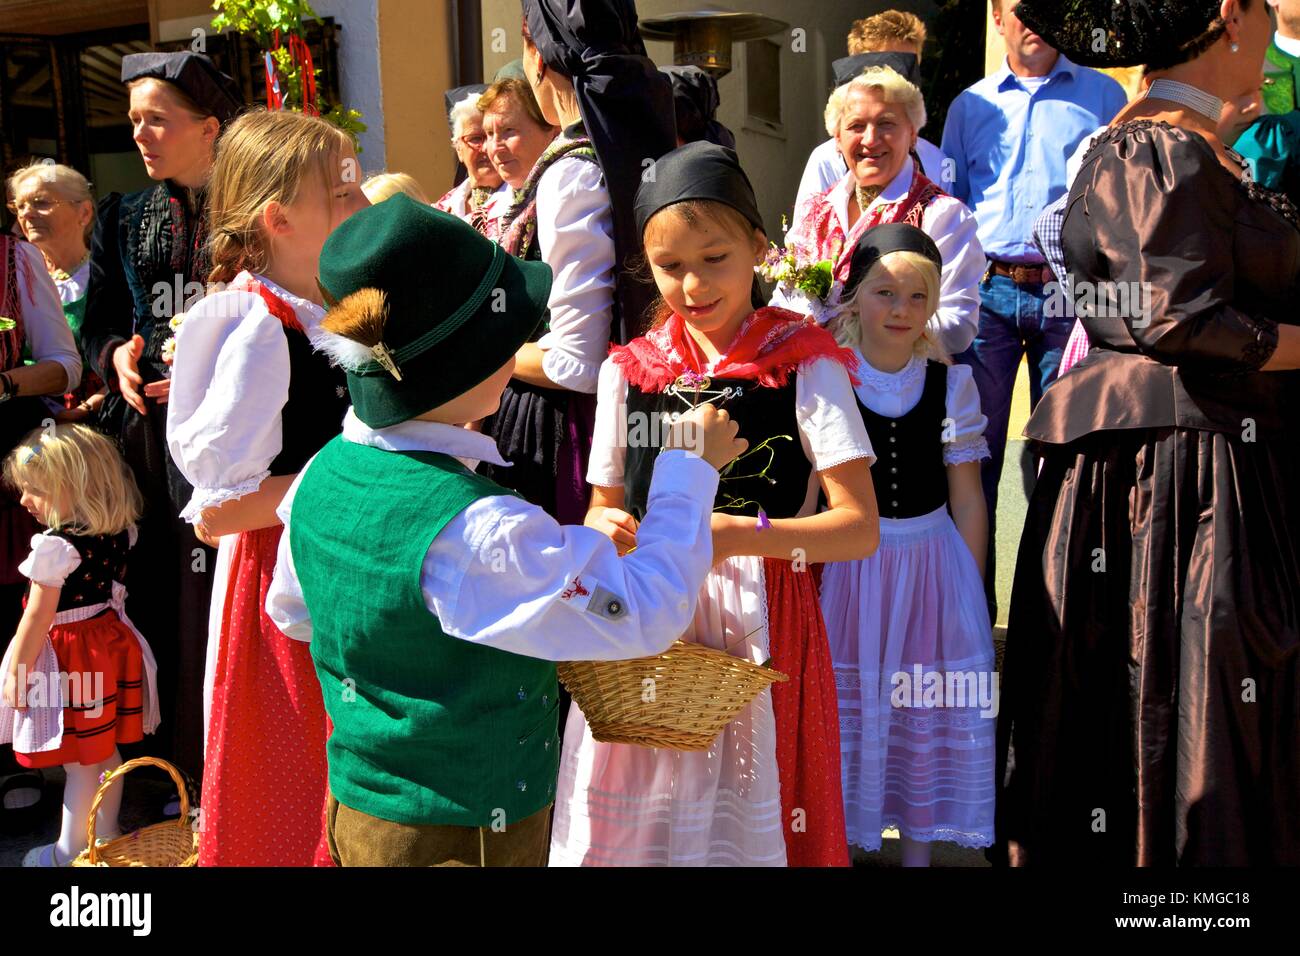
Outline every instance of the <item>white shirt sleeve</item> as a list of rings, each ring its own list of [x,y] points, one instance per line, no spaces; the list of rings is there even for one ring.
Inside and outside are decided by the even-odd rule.
[[[977,461],[991,457],[984,433],[988,420],[981,412],[979,395],[970,367],[960,364],[954,364],[948,367],[946,386],[946,405],[949,422],[945,422],[943,460],[948,465]]]
[[[941,149],[926,139],[918,137],[916,148],[917,154],[921,161],[923,174],[929,179],[947,191],[953,184],[955,177],[951,162]]]
[[[553,270],[554,279],[549,300],[550,328],[537,344],[546,352],[541,365],[547,377],[561,387],[584,393],[596,392],[599,368],[608,351],[615,285],[615,260],[612,213],[600,166],[572,156],[558,161],[542,176],[537,193],[537,237],[542,258]]]
[[[799,423],[801,443],[815,470],[821,472],[855,459],[866,458],[869,464],[875,461],[875,455],[857,404],[849,375],[840,363],[830,358],[819,358],[800,367],[796,380],[796,415]]]
[[[194,523],[202,510],[255,492],[270,473],[269,466],[282,449],[281,411],[288,399],[290,372],[289,353],[284,328],[258,295],[240,291],[225,291],[204,298],[186,316],[178,334],[167,414],[167,439],[172,458],[195,490],[180,517]]]
[[[277,549],[277,559],[272,581],[268,589],[265,608],[268,616],[279,629],[292,639],[309,642],[312,635],[312,624],[292,559],[289,528],[292,503],[303,476],[311,465],[311,460],[299,473],[277,507],[276,512],[284,527]]]
[[[987,262],[976,233],[977,225],[974,217],[964,204],[950,197],[939,197],[926,209],[923,218],[924,230],[936,243],[943,259],[939,306],[933,321],[938,327],[941,342],[949,354],[955,356],[966,350],[974,340],[979,328],[980,302],[979,285],[987,268]]]
[[[595,486],[610,488],[623,486],[626,455],[626,436],[622,434],[625,421],[628,390],[627,381],[620,368],[609,358],[601,366],[597,391],[597,403],[587,477],[587,482]]]
[[[811,151],[802,177],[799,184],[794,207],[796,211],[808,197],[821,193],[840,180],[848,170],[834,138],[823,141]]]
[[[694,614],[698,592],[712,564],[711,513],[719,475],[707,462],[685,451],[671,449],[657,458],[645,519],[639,524],[637,549],[620,559],[612,540],[588,527],[561,525],[539,508],[511,496],[488,497],[476,501],[450,521],[434,540],[424,562],[421,579],[426,604],[449,635],[515,653],[548,660],[617,660],[662,653],[684,632]]]
[[[80,564],[82,559],[74,546],[62,538],[46,532],[32,536],[31,552],[18,567],[19,572],[38,585],[54,588],[62,588],[67,578]]]
[[[26,242],[16,241],[16,255],[24,261],[18,262],[19,289],[25,335],[34,361],[55,361],[66,371],[67,383],[62,392],[72,391],[80,384],[82,369],[82,361],[63,309],[59,291],[46,269],[43,257],[36,247]]]

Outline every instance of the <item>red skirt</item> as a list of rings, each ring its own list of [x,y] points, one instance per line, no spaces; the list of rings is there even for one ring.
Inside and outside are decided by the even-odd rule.
[[[328,790],[325,747],[327,728],[322,693],[307,644],[284,636],[265,613],[265,601],[274,571],[282,526],[239,534],[232,557],[215,674],[203,782],[199,866],[297,866],[330,865],[324,823]]]
[[[62,744],[57,750],[31,754],[15,752],[17,762],[27,768],[43,768],[75,763],[90,766],[109,760],[117,744],[139,742],[143,736],[144,665],[138,639],[111,608],[91,619],[52,626],[49,636],[62,675],[66,675]]]
[[[765,558],[764,562],[771,661],[773,668],[790,676],[788,682],[772,684],[772,694],[782,810],[786,825],[786,852],[788,866],[849,866],[849,859],[841,784],[838,704],[828,638],[820,607],[817,584],[812,573],[795,571],[790,561]]]

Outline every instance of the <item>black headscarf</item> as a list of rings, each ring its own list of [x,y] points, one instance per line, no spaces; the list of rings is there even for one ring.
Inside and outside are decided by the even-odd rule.
[[[868,52],[840,58],[831,63],[836,87],[843,86],[868,68],[875,66],[888,66],[915,85],[920,86],[919,60],[915,54],[900,52]]]
[[[177,86],[196,104],[217,118],[223,126],[244,108],[245,102],[235,81],[217,68],[210,58],[203,54],[188,52],[162,53],[152,52],[126,55],[121,60],[121,82],[125,84],[138,79],[151,78],[162,80]]]
[[[736,144],[735,137],[726,126],[717,121],[716,114],[720,101],[716,79],[706,71],[696,66],[672,66],[661,68],[661,72],[669,77],[673,91],[677,136],[685,143],[703,140],[734,150]]]
[[[695,141],[674,149],[655,163],[653,180],[643,181],[636,193],[634,210],[638,243],[648,221],[659,211],[673,204],[694,200],[719,202],[736,210],[757,229],[766,233],[751,182],[741,166],[734,150],[704,141]],[[755,309],[765,302],[756,274],[752,285],[751,298]]]
[[[853,295],[858,285],[876,263],[886,255],[896,252],[912,252],[919,253],[934,262],[937,268],[942,269],[942,256],[933,239],[921,229],[906,223],[887,223],[868,229],[859,239],[852,253],[849,272],[845,284],[843,296],[845,300]]]
[[[449,127],[453,133],[451,113],[453,107],[468,96],[474,96],[476,100],[488,88],[487,84],[477,83],[449,89],[444,92],[444,101]]]
[[[648,57],[637,27],[637,16],[633,0],[522,0],[525,23],[545,65],[572,80],[585,130],[597,154],[610,198],[617,263],[625,263],[641,249],[631,214],[633,200],[647,165],[673,149],[676,141],[671,84]],[[619,271],[615,301],[617,319],[610,336],[624,342],[639,333],[647,309],[656,296],[653,287],[624,271]]]
[[[1150,65],[1167,62],[1172,54],[1205,32],[1218,17],[1221,0],[1024,0],[1013,9],[1016,16],[1028,27],[1075,63],[1095,67]]]
[[[736,209],[756,228],[765,231],[752,185],[732,149],[704,141],[695,141],[674,149],[656,162],[654,180],[642,182],[636,194],[634,207],[637,235],[641,236],[649,219],[668,205],[693,200],[717,201]]]

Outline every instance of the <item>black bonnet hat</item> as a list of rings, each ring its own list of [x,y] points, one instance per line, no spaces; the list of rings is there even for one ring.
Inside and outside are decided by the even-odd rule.
[[[478,83],[465,85],[444,91],[444,100],[449,128],[452,124],[451,117],[451,110],[455,105],[468,96],[472,96],[476,99],[489,88],[486,84]]]
[[[1135,66],[1168,61],[1170,54],[1202,35],[1218,17],[1221,0],[1022,0],[1013,11],[1023,23],[1075,63],[1093,67]]]
[[[896,252],[916,252],[930,259],[942,270],[942,255],[932,238],[921,229],[906,223],[890,223],[876,226],[865,231],[858,241],[852,253],[849,272],[845,284],[843,296],[846,300],[853,292],[875,263],[886,255]]]
[[[720,101],[716,79],[710,74],[697,66],[669,66],[660,69],[672,82],[677,133],[684,143],[703,139],[718,145],[734,149],[736,144],[734,136],[728,128],[716,120],[716,114]]]
[[[125,84],[140,79],[151,78],[166,81],[178,87],[195,103],[215,116],[223,126],[246,106],[235,80],[220,71],[206,55],[190,52],[128,54],[121,60],[121,82]]]
[[[653,180],[643,181],[636,193],[634,211],[638,236],[642,235],[649,220],[658,212],[668,206],[685,201],[700,200],[720,202],[737,210],[757,229],[764,229],[753,188],[741,166],[734,150],[704,141],[696,141],[682,146],[668,153],[655,162]]]
[[[915,54],[900,52],[868,52],[837,59],[831,63],[836,87],[845,85],[866,69],[875,66],[888,66],[915,85],[920,86],[919,60]]]

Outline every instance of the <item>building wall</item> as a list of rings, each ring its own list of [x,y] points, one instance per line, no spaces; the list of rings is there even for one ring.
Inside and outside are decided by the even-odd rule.
[[[798,185],[809,151],[826,137],[822,116],[832,82],[831,61],[846,54],[846,37],[853,21],[889,8],[910,9],[925,18],[934,13],[935,3],[924,0],[823,0],[794,4],[786,0],[740,0],[727,4],[731,9],[767,15],[790,24],[785,31],[769,38],[780,43],[782,129],[774,132],[746,119],[746,49],[744,43],[733,43],[732,71],[719,81],[721,103],[718,118],[736,134],[738,154],[756,188],[762,214],[771,238],[779,241],[782,215],[790,215]],[[488,79],[503,64],[521,55],[520,0],[483,0],[484,70]],[[638,13],[642,20],[699,6],[678,0],[637,0]],[[648,42],[647,54],[662,67],[673,63],[671,42]],[[797,50],[794,30],[804,30]]]

